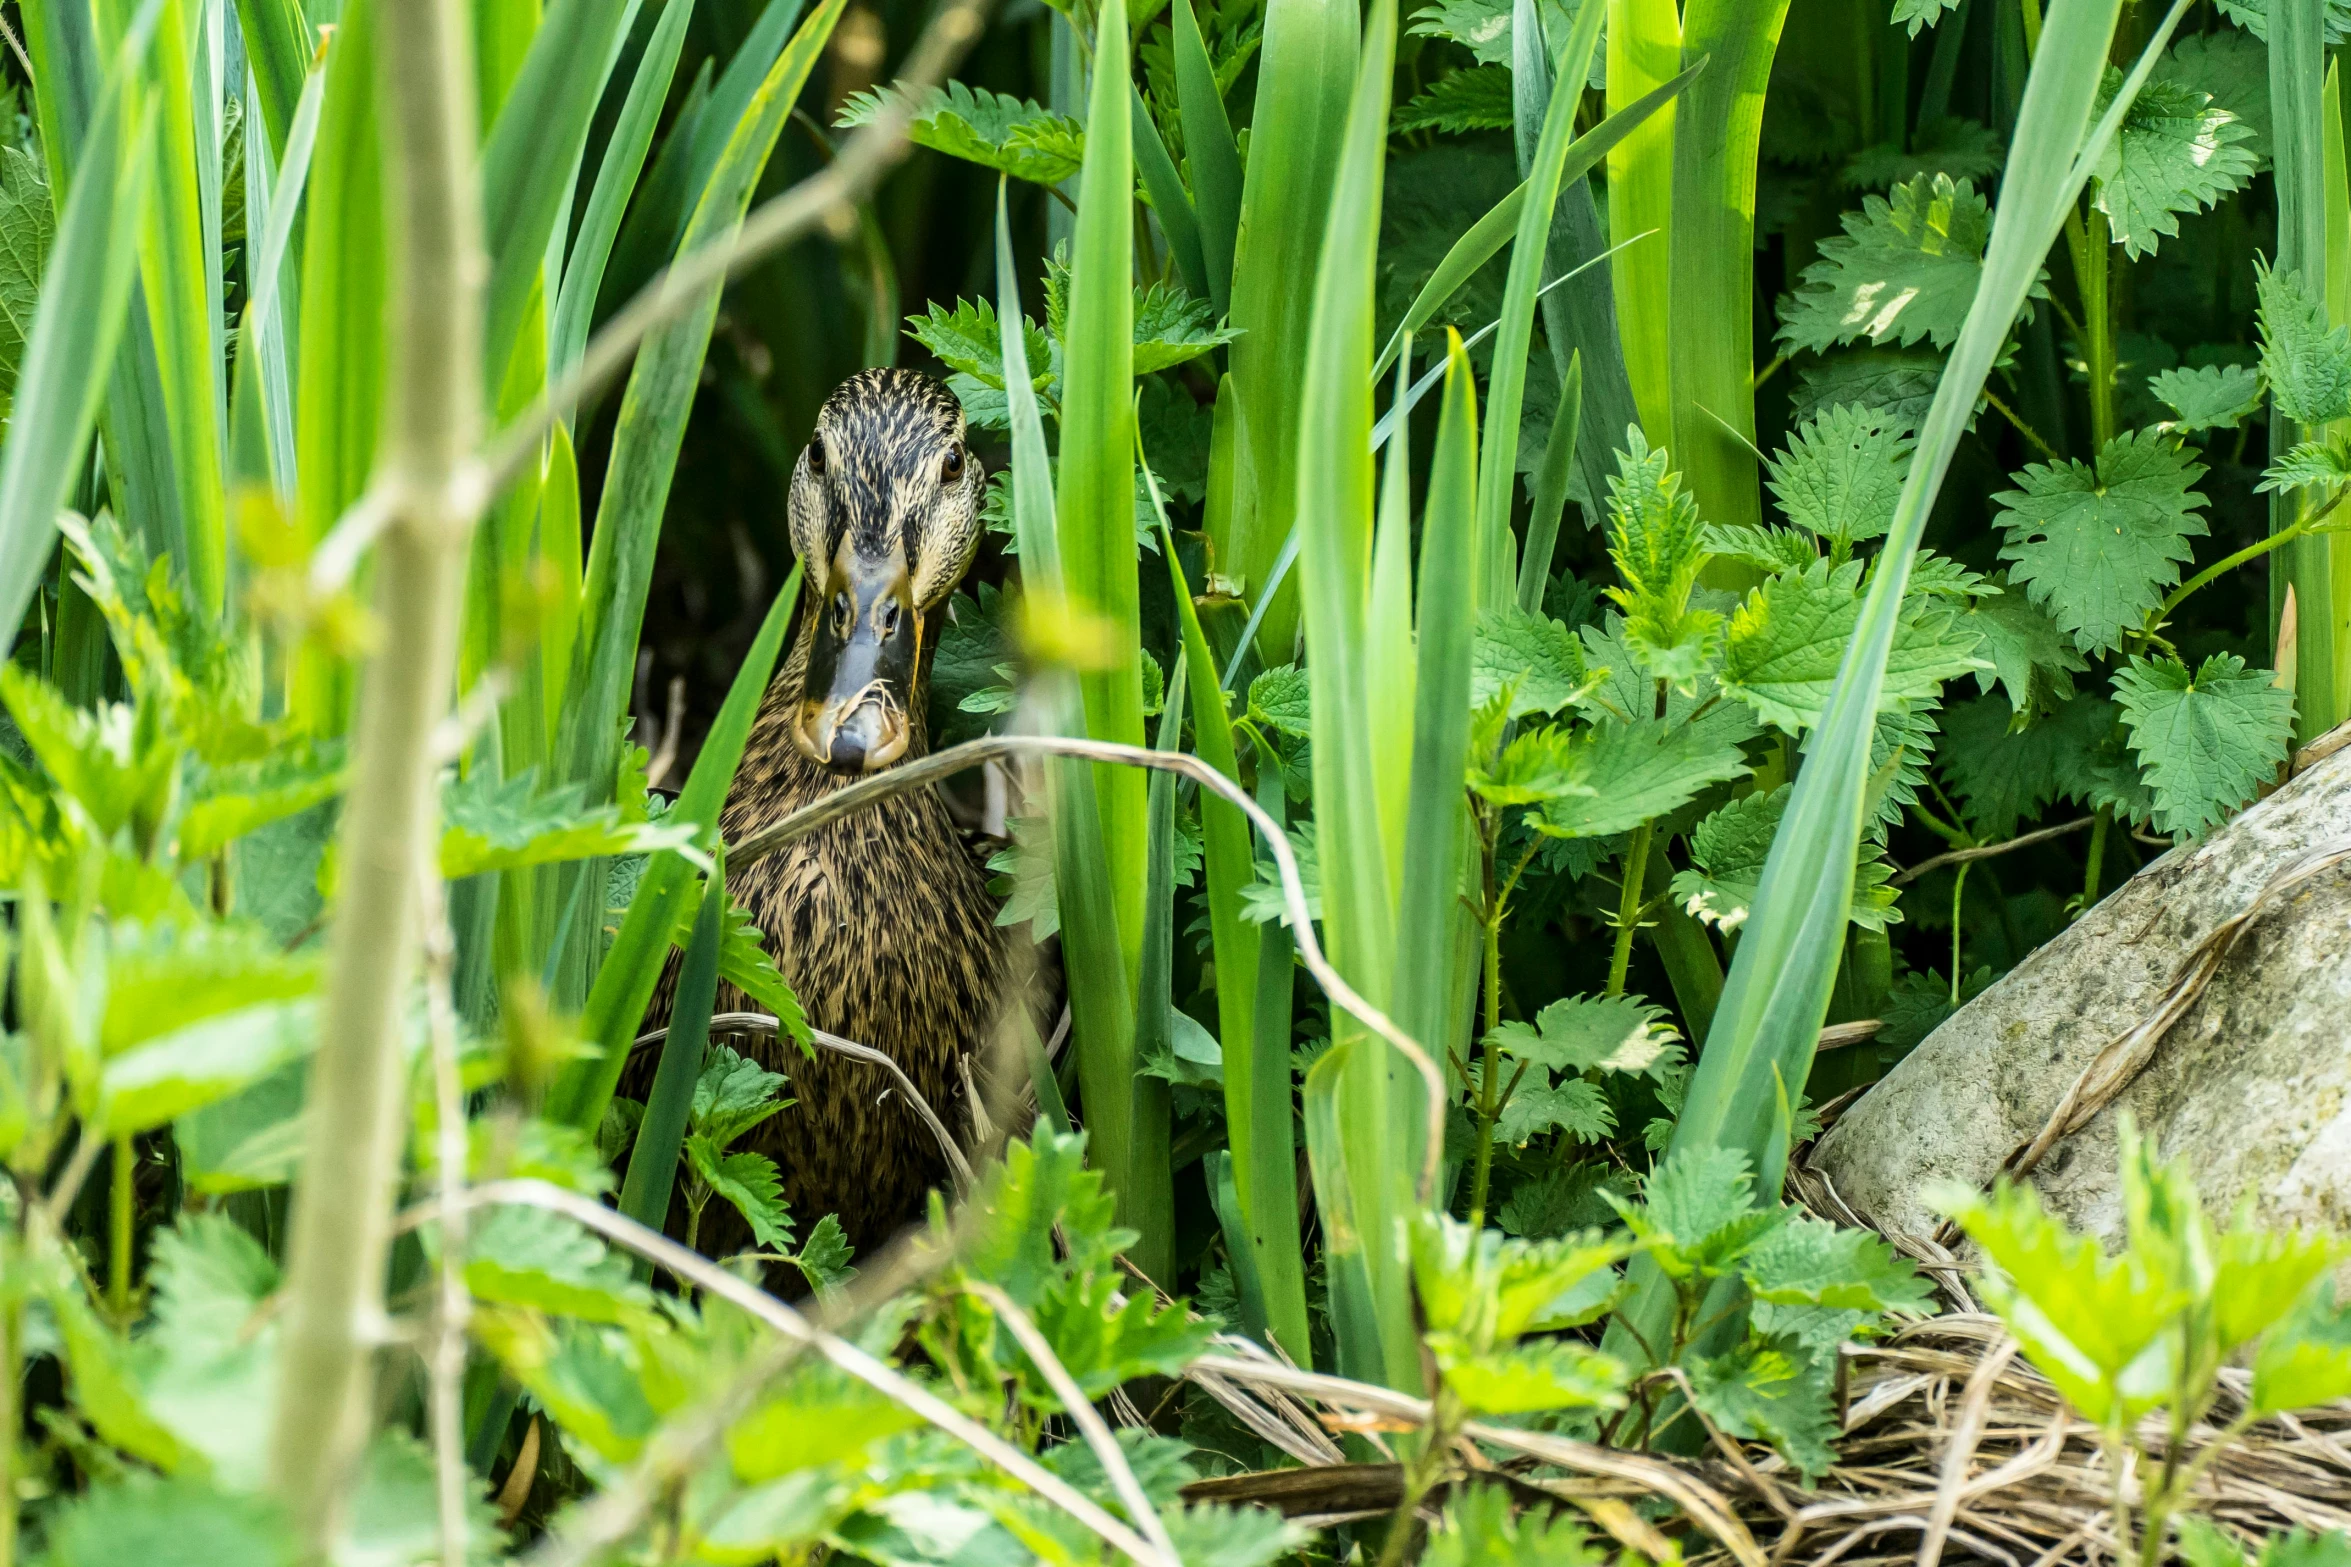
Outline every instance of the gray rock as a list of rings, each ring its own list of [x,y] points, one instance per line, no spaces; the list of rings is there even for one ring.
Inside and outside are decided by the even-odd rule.
[[[1926,1236],[1940,1223],[1923,1199],[1939,1181],[1987,1184],[2012,1150],[2034,1138],[2085,1068],[2114,1037],[2154,1014],[2182,961],[2214,927],[2244,911],[2273,877],[2319,849],[2351,846],[2351,749],[2320,761],[2202,841],[2169,851],[1949,1019],[1846,1112],[1813,1151],[1811,1164],[1851,1207],[1880,1227]],[[2164,1157],[2186,1159],[2211,1210],[2224,1215],[2248,1197],[2265,1224],[2351,1230],[2351,864],[2312,877],[2269,903],[2117,1101],[2053,1148],[2032,1176],[2054,1210],[2110,1241],[2124,1226],[2117,1183],[2117,1111],[2127,1108]]]

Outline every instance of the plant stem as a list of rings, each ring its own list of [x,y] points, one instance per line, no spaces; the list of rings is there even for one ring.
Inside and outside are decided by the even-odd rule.
[[[2155,619],[2156,624],[2166,622],[2187,597],[2221,575],[2309,533],[2351,493],[2351,487],[2340,487],[2332,494],[2325,504],[2287,527],[2233,553],[2196,574],[2169,595],[2157,611]]]
[[[2082,345],[2089,391],[2093,444],[2100,452],[2116,433],[2116,401],[2117,363],[2110,294],[2110,230],[2106,215],[2092,208],[2085,220],[2078,207],[2067,215],[2065,231],[2074,265],[2082,307]]]
[[[2086,855],[2087,862],[2081,907],[2086,910],[2097,901],[2099,896],[2105,845],[2112,822],[2111,806],[2100,806],[2093,823],[2090,842]]]
[[[1962,926],[1961,921],[1964,885],[1973,862],[1961,862],[1956,869],[1952,899],[1952,970],[1950,984],[1950,1002],[1955,1009],[1961,1003],[1961,987]]]
[[[116,1138],[112,1150],[109,1271],[108,1277],[109,1307],[117,1322],[127,1328],[131,1314],[131,1282],[134,1224],[134,1140],[127,1135]]]
[[[1482,1227],[1490,1185],[1492,1158],[1492,1128],[1500,1112],[1493,1086],[1497,1067],[1494,1033],[1499,1023],[1500,996],[1499,933],[1503,910],[1503,896],[1493,883],[1493,850],[1489,846],[1485,854],[1487,893],[1484,926],[1483,982],[1484,1008],[1479,1075],[1476,1087],[1477,1150],[1473,1163],[1473,1180],[1469,1222],[1473,1228]]]
[[[12,1295],[0,1308],[0,1567],[14,1567],[17,1530],[17,1509],[14,1482],[18,1441],[23,1415],[18,1401],[20,1369],[20,1305]],[[18,1236],[1,1241],[13,1253]]]
[[[479,487],[466,481],[480,426],[479,279],[486,273],[478,230],[470,14],[460,0],[415,0],[375,34],[385,92],[386,176],[396,254],[387,335],[393,356],[377,465],[399,501],[374,563],[381,649],[365,669],[340,846],[343,882],[308,1108],[308,1140],[292,1216],[282,1368],[271,1472],[307,1559],[324,1559],[370,1430],[372,1359],[379,1338],[391,1209],[402,1153],[407,1065],[402,1036],[420,944],[423,870],[436,837],[434,730],[448,705],[459,626],[460,590]]]
[[[1442,1473],[1463,1413],[1457,1399],[1441,1383],[1435,1392],[1426,1437],[1420,1449],[1404,1466],[1402,1494],[1390,1524],[1379,1560],[1379,1567],[1402,1567],[1411,1539],[1419,1506]]]
[[[1634,831],[1629,843],[1623,868],[1616,932],[1605,994],[1610,998],[1624,994],[1634,934],[1639,927],[1645,874],[1654,834],[1654,822],[1644,822]]]

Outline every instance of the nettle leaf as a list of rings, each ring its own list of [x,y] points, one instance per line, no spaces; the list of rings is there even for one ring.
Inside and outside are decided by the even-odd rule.
[[[2173,410],[2176,417],[2159,427],[2176,434],[2233,428],[2259,407],[2261,387],[2260,372],[2252,367],[2232,365],[2166,369],[2148,380],[2148,392]]]
[[[97,1485],[64,1505],[47,1533],[48,1560],[85,1567],[203,1567],[232,1562],[244,1567],[294,1567],[303,1555],[282,1511],[260,1495],[233,1494],[198,1478],[133,1474]]]
[[[1133,308],[1133,373],[1139,376],[1180,365],[1237,339],[1240,331],[1220,321],[1211,303],[1195,298],[1178,285],[1162,282],[1137,293]]]
[[[1924,420],[1942,373],[1945,357],[1934,348],[1850,347],[1802,360],[1796,367],[1797,382],[1791,397],[1791,418],[1804,421],[1843,403],[1866,407],[1916,427]]]
[[[2327,310],[2298,272],[2277,270],[2256,256],[2255,271],[2262,350],[2260,366],[2279,410],[2304,425],[2318,425],[2351,415],[2351,328],[2330,325]]]
[[[585,1321],[618,1322],[653,1307],[653,1296],[624,1259],[614,1256],[603,1241],[566,1217],[535,1208],[508,1206],[493,1209],[467,1229],[463,1273],[468,1290],[479,1301],[529,1307]]]
[[[2181,81],[2152,77],[2145,82],[2093,170],[2098,189],[2093,205],[2108,214],[2113,237],[2133,260],[2154,252],[2160,239],[2177,234],[2177,215],[2200,211],[2249,181],[2256,169],[2252,130],[2205,92]],[[2123,83],[2121,70],[2109,67],[2097,104],[2102,112]]]
[[[1974,602],[1960,622],[1980,636],[1977,652],[1990,666],[1975,672],[1978,689],[1988,694],[1997,686],[2005,690],[2013,711],[2022,714],[2069,700],[2076,694],[2073,676],[2089,666],[2046,612],[2033,604],[2027,594],[2009,587],[2003,578],[1994,583],[1999,590]]]
[[[1926,29],[1935,26],[1945,14],[1958,8],[1961,0],[1895,0],[1891,18],[1892,23],[1907,24],[1909,38],[1915,39]]]
[[[992,854],[986,862],[989,870],[1001,873],[991,878],[988,890],[1002,902],[994,921],[999,926],[1030,924],[1032,939],[1042,943],[1060,931],[1051,824],[1043,817],[1010,817],[1006,823],[1012,844]]]
[[[1769,484],[1789,521],[1843,548],[1851,543],[1883,536],[1890,525],[1908,471],[1915,442],[1909,424],[1882,411],[1841,404],[1815,416],[1796,430],[1782,454],[1771,462]]]
[[[1522,1414],[1573,1407],[1621,1408],[1628,1373],[1620,1362],[1589,1345],[1573,1339],[1548,1339],[1480,1353],[1450,1333],[1429,1333],[1426,1341],[1446,1386],[1473,1412],[1492,1415]]]
[[[1549,715],[1578,700],[1590,689],[1581,642],[1573,631],[1558,621],[1508,605],[1478,614],[1472,643],[1471,701],[1482,706],[1508,686],[1511,694],[1506,717],[1516,719],[1536,714]],[[1257,705],[1255,682],[1251,694],[1253,708]]]
[[[1905,146],[1888,141],[1865,148],[1845,161],[1841,177],[1844,187],[1861,190],[1885,190],[1923,176],[1944,175],[1955,181],[1987,178],[2000,172],[2003,148],[1998,132],[1976,120],[1947,116],[1918,125]]]
[[[1790,528],[1771,526],[1708,524],[1704,538],[1708,554],[1745,561],[1774,574],[1787,570],[1800,570],[1821,557],[1819,543],[1810,535]]]
[[[924,315],[909,318],[907,333],[948,367],[998,392],[1004,388],[1004,374],[1000,324],[993,305],[987,300],[958,300],[951,310],[934,303]],[[1053,348],[1042,329],[1024,319],[1024,347],[1034,386],[1042,392],[1053,384]]]
[[[2269,0],[2216,0],[2217,7],[2224,15],[2266,43],[2269,37],[2268,26]],[[2325,0],[2324,21],[2326,42],[2330,48],[2351,38],[2351,0]]]
[[[1052,185],[1074,176],[1083,164],[1084,134],[1079,122],[1029,101],[956,82],[923,93],[910,127],[910,139],[917,145],[1031,182]],[[889,86],[855,94],[844,103],[835,124],[844,129],[866,125],[906,92],[902,86]]]
[[[797,996],[764,948],[766,936],[750,912],[728,897],[719,955],[719,978],[775,1017],[786,1034],[805,1049],[812,1047],[809,1026]],[[673,945],[682,952],[690,945],[694,911],[688,907],[673,937]]]
[[[1798,1214],[1766,1236],[1743,1260],[1740,1272],[1757,1300],[1780,1305],[1805,1305],[1875,1313],[1899,1310],[1926,1312],[1933,1298],[1932,1287],[1911,1264],[1871,1231],[1839,1226]]]
[[[1720,678],[1722,687],[1751,706],[1761,719],[1794,734],[1817,724],[1859,621],[1864,563],[1820,561],[1800,572],[1786,572],[1760,585],[1731,617]],[[1882,707],[1933,699],[1943,681],[1983,667],[1975,652],[1977,636],[1950,607],[1934,599],[1906,599],[1886,668]]]
[[[2067,748],[2095,746],[2113,726],[2117,713],[2110,703],[2069,703],[2051,715],[2029,723],[2004,701],[1980,697],[1956,705],[1948,716],[1949,743],[1938,762],[1970,825],[1993,839],[2012,837],[2023,820],[2037,819],[2048,805],[2064,793],[2062,759]]]
[[[1470,51],[1482,65],[1508,68],[1513,62],[1513,0],[1442,0],[1412,13],[1411,34],[1449,39]],[[1566,8],[1554,0],[1538,0],[1537,9],[1552,56],[1566,39],[1571,20]]]
[[[125,921],[111,928],[106,954],[105,1001],[99,1032],[100,1055],[111,1058],[143,1042],[209,1018],[268,1002],[288,1001],[314,993],[324,971],[317,955],[288,955],[281,944],[257,927],[194,921],[143,925]]]
[[[1689,1370],[1694,1402],[1714,1425],[1730,1435],[1770,1444],[1804,1475],[1820,1475],[1836,1461],[1831,1442],[1839,1430],[1830,1370],[1793,1338],[1755,1339],[1726,1355],[1698,1360]]]
[[[1932,550],[1920,549],[1914,555],[1905,593],[1948,598],[1965,602],[1998,594],[2003,587],[1992,579]]]
[[[1241,889],[1243,918],[1253,923],[1279,922],[1288,926],[1291,915],[1277,864],[1269,854],[1255,861],[1256,879]],[[1311,818],[1286,832],[1297,866],[1299,882],[1311,919],[1320,922],[1323,912],[1319,872],[1318,823]]]
[[[1582,780],[1581,754],[1574,745],[1571,732],[1562,726],[1523,731],[1506,746],[1490,768],[1473,763],[1469,776],[1470,787],[1489,803],[1499,807],[1532,805],[1572,795],[1591,795],[1597,792]]]
[[[2351,482],[2351,446],[2339,438],[2299,442],[2274,464],[2265,469],[2261,481],[2254,486],[2257,493],[2305,488],[2331,492]],[[2339,531],[2333,527],[2321,527],[2313,531]]]
[[[711,1138],[696,1132],[685,1139],[683,1153],[691,1173],[716,1196],[725,1200],[746,1220],[759,1246],[784,1253],[791,1249],[792,1223],[782,1195],[780,1172],[772,1159],[752,1151],[721,1152]]]
[[[231,1096],[310,1054],[318,1042],[314,1001],[305,999],[267,1003],[225,1013],[155,1036],[104,1062],[90,1119],[110,1133],[121,1136],[148,1130]]]
[[[1514,122],[1513,80],[1506,66],[1482,64],[1443,76],[1394,111],[1390,131],[1398,135],[1427,129],[1456,134],[1477,130],[1509,128]]]
[[[1690,868],[1675,872],[1670,891],[1688,913],[1727,932],[1736,930],[1750,914],[1768,854],[1792,791],[1791,784],[1766,792],[1758,792],[1728,803],[1701,821],[1689,836]],[[1886,884],[1892,873],[1882,858],[1882,845],[1866,834],[1860,844],[1855,886],[1848,917],[1858,927],[1877,930],[1894,921],[1894,890]]]
[[[1706,559],[1706,531],[1693,496],[1682,489],[1679,474],[1669,469],[1666,449],[1650,447],[1638,426],[1629,426],[1616,473],[1609,478],[1609,551],[1624,584],[1606,591],[1626,614],[1621,634],[1626,645],[1656,677],[1687,687],[1703,672],[1721,634],[1722,617],[1715,611],[1689,608],[1689,597]]]
[[[0,418],[5,418],[13,399],[55,229],[56,219],[39,155],[19,146],[0,147]]]
[[[450,882],[479,874],[588,859],[670,851],[683,852],[707,866],[707,860],[691,848],[698,832],[693,824],[627,820],[618,805],[583,809],[584,788],[576,783],[542,788],[535,768],[500,782],[484,772],[449,785],[442,793],[443,828],[439,851],[440,874]]]
[[[709,1138],[716,1148],[725,1150],[743,1134],[795,1102],[780,1095],[788,1079],[739,1054],[722,1042],[713,1041],[708,1047],[689,1110],[689,1127]]]
[[[2194,835],[2224,819],[2275,777],[2290,748],[2295,708],[2293,694],[2279,687],[2271,671],[2247,669],[2243,659],[2225,653],[2207,658],[2193,673],[2177,659],[2135,657],[2115,678],[2115,695],[2155,800],[2155,820],[2160,831]]]
[[[1865,794],[1865,831],[1882,845],[1886,831],[1901,820],[1927,775],[1928,763],[1940,730],[1935,716],[1940,700],[1927,697],[1902,707],[1881,708],[1873,725],[1869,777]],[[1862,861],[1855,893],[1857,904],[1863,897],[1863,888],[1872,884],[1872,860]],[[1799,749],[1807,755],[1820,732],[1816,729],[1806,734]]]
[[[1666,1020],[1665,1010],[1628,994],[1612,997],[1570,995],[1543,1008],[1533,1023],[1505,1021],[1487,1034],[1486,1042],[1552,1072],[1598,1071],[1659,1074],[1680,1062],[1679,1034]]]
[[[1969,182],[1925,175],[1893,189],[1887,197],[1868,197],[1861,212],[1843,215],[1844,234],[1820,242],[1820,258],[1805,269],[1799,286],[1784,306],[1780,340],[1793,348],[1820,351],[1856,341],[1907,346],[1923,340],[1945,349],[1957,338],[1982,274],[1982,258],[1990,230],[1990,207]]]
[[[1262,1507],[1201,1504],[1164,1507],[1160,1516],[1178,1559],[1189,1567],[1266,1567],[1297,1552],[1313,1537],[1306,1530],[1285,1520],[1279,1513]],[[1065,1443],[1065,1450],[1083,1448]]]
[[[1577,1077],[1551,1084],[1546,1073],[1531,1069],[1504,1105],[1493,1127],[1493,1142],[1522,1149],[1537,1135],[1556,1130],[1573,1141],[1589,1143],[1607,1138],[1617,1129],[1613,1108],[1596,1086]]]
[[[2007,541],[2000,552],[2034,603],[2044,606],[2084,653],[2113,650],[2161,604],[2164,593],[2179,581],[2179,567],[2193,557],[2188,540],[2208,532],[2198,512],[2206,501],[2192,486],[2205,470],[2180,443],[2151,429],[2122,434],[2105,445],[2094,468],[2072,460],[2030,465],[2013,477],[2022,488],[1995,495]]]
[[[1566,1508],[1554,1513],[1517,1509],[1510,1491],[1501,1484],[1465,1483],[1454,1488],[1442,1527],[1430,1532],[1421,1567],[1599,1567],[1608,1557],[1590,1543],[1584,1530]]]
[[[2252,1393],[2253,1408],[2263,1414],[2327,1404],[2351,1395],[2351,1311],[2325,1298],[2333,1292],[2323,1287],[2308,1294],[2294,1312],[2275,1330],[2264,1336],[2254,1359]]]
[[[1032,1308],[1065,1274],[1109,1267],[1116,1253],[1134,1241],[1135,1232],[1114,1226],[1114,1205],[1100,1172],[1084,1166],[1085,1134],[1060,1134],[1041,1122],[1029,1141],[1008,1143],[1003,1163],[989,1168],[969,1203],[971,1229],[961,1257],[964,1270],[1005,1290],[1019,1304]],[[1071,1248],[1065,1261],[1054,1234],[1058,1226]]]
[[[1669,1276],[1678,1279],[1727,1271],[1785,1218],[1781,1210],[1756,1206],[1751,1165],[1745,1151],[1730,1147],[1688,1148],[1674,1149],[1645,1177],[1639,1202],[1611,1199],[1627,1226]]]
[[[1597,838],[1624,832],[1681,807],[1710,785],[1743,777],[1751,770],[1737,742],[1725,742],[1702,727],[1644,717],[1633,722],[1604,721],[1577,735],[1576,752],[1581,782],[1590,792],[1556,798],[1545,804],[1537,829],[1549,835],[1568,838]]]
[[[2253,134],[2248,146],[2262,167],[2267,167],[2273,146],[2268,51],[2260,42],[2233,28],[2178,37],[2153,72],[2151,79],[2177,82],[2210,94],[2216,104],[2234,114]],[[2331,6],[2343,6],[2346,0],[2328,0]]]
[[[836,1215],[828,1213],[813,1227],[793,1261],[812,1287],[820,1292],[841,1287],[856,1275],[857,1270],[851,1265],[853,1250]]]
[[[1311,682],[1307,673],[1294,664],[1285,664],[1266,671],[1252,680],[1248,694],[1248,715],[1254,721],[1299,739],[1309,738],[1311,731]]]

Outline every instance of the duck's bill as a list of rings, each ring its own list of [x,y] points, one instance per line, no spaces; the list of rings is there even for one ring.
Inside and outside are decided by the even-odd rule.
[[[884,769],[903,757],[911,740],[908,706],[920,653],[921,617],[913,604],[905,570],[897,562],[852,563],[835,572],[830,599],[816,609],[822,616],[814,641],[793,739],[806,756],[837,773],[852,775]]]

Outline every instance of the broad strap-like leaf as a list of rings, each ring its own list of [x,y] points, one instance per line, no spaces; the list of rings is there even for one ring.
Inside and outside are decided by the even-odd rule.
[[[2295,709],[2293,693],[2278,686],[2271,671],[2249,670],[2238,656],[2217,653],[2193,671],[2176,659],[2135,657],[2115,678],[2115,697],[2154,796],[2156,826],[2170,833],[2196,835],[2223,819],[2275,776],[2290,747]]]
[[[2193,486],[2205,470],[2180,443],[2151,429],[2118,436],[2100,452],[2095,467],[2068,459],[2030,466],[2013,476],[2021,488],[1996,494],[2007,542],[2000,553],[2035,604],[2044,606],[2084,653],[2112,650],[2158,606],[2192,554],[2189,540],[2208,532],[2200,511],[2206,502]]]

